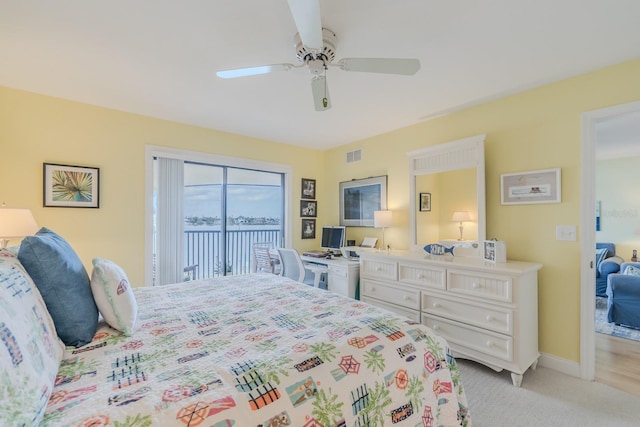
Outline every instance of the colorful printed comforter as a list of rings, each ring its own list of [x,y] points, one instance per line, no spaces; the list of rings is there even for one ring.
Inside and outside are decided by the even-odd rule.
[[[45,425],[86,426],[329,426],[469,426],[471,422],[460,376],[455,360],[449,356],[446,342],[426,327],[367,304],[270,274],[256,274],[149,288],[135,288],[139,308],[138,329],[130,338],[102,324],[92,343],[80,348],[67,348],[45,416]]]

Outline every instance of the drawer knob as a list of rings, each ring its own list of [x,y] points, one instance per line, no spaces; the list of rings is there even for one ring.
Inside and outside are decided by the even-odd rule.
[[[424,279],[425,277],[425,275],[421,273],[420,272],[417,276],[418,279]]]
[[[441,304],[437,302],[435,302],[432,304],[433,308],[440,308],[441,306]]]
[[[405,295],[404,298],[405,301],[410,301],[411,299],[411,297],[407,295]]]
[[[472,283],[472,289],[479,289],[481,286],[477,283],[473,282],[475,283]]]
[[[486,346],[489,347],[493,347],[494,345],[492,341],[489,340],[486,342]]]
[[[487,315],[486,317],[486,321],[489,322],[491,322],[495,320],[495,318],[491,315]]]
[[[439,325],[435,324],[437,325],[433,325],[432,328],[434,330],[439,330],[439,328],[440,330]]]

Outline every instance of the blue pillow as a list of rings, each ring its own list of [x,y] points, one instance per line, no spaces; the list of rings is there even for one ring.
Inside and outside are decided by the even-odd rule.
[[[22,242],[17,257],[33,280],[44,300],[56,328],[59,337],[66,345],[78,347],[90,343],[96,331],[98,323],[98,310],[92,294],[89,276],[81,261],[73,249],[61,236],[46,228],[42,228],[33,236],[26,237]]]
[[[599,269],[601,263],[604,259],[608,253],[608,249],[606,248],[598,248],[600,249],[596,249],[596,269],[600,270]]]

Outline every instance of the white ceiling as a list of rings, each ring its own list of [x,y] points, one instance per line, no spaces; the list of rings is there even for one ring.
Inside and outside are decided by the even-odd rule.
[[[329,148],[414,124],[438,115],[543,84],[640,57],[640,0],[320,0],[323,25],[337,33],[337,57],[419,57],[422,67],[414,77],[348,72],[330,67],[327,77],[333,108],[321,113],[313,109],[309,73],[304,69],[230,80],[217,79],[215,70],[271,64],[296,62],[292,39],[296,31],[286,0],[120,0],[98,1],[76,0],[0,0],[0,85],[134,113],[291,144],[315,148]]]

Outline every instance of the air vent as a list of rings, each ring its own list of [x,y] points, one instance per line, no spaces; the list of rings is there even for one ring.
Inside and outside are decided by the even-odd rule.
[[[348,163],[352,163],[357,162],[362,160],[362,151],[361,149],[357,149],[346,153],[346,162]]]

